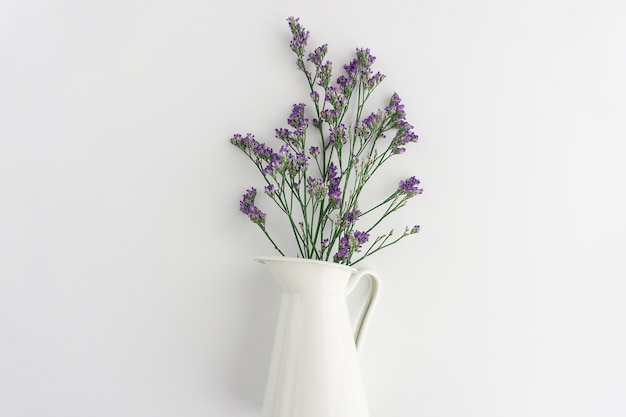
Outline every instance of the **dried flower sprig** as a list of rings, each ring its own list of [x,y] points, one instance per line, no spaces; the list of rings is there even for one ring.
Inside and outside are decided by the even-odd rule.
[[[264,192],[286,216],[293,232],[300,257],[352,265],[408,236],[419,232],[419,226],[407,227],[402,235],[396,237],[393,230],[377,237],[363,250],[375,228],[392,213],[405,206],[408,200],[423,192],[419,180],[413,177],[402,180],[387,198],[367,209],[359,208],[360,197],[366,184],[384,163],[393,157],[404,153],[408,144],[419,140],[408,121],[399,95],[394,92],[385,108],[364,116],[365,104],[385,76],[371,68],[375,60],[369,49],[357,48],[355,58],[343,67],[343,72],[332,85],[332,62],[324,59],[329,47],[325,44],[307,53],[308,32],[299,22],[299,18],[289,17],[288,22],[293,37],[289,45],[296,56],[297,67],[305,75],[309,90],[308,95],[314,107],[314,116],[310,121],[306,116],[306,105],[301,103],[294,104],[287,120],[288,128],[277,128],[274,135],[282,144],[278,151],[256,140],[253,134],[235,134],[230,141],[245,153],[265,179]],[[255,205],[256,188],[249,188],[240,203],[240,209],[254,223],[258,225],[277,251],[284,255],[266,229],[266,214]],[[377,213],[377,218],[364,228],[355,228],[357,222],[363,224],[363,218]],[[316,131],[316,144],[307,143],[310,124]]]

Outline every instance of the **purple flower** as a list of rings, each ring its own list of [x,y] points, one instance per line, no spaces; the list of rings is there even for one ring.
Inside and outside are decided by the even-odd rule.
[[[325,197],[327,192],[327,188],[322,179],[318,178],[308,177],[306,186],[307,192],[317,201],[322,201]]]
[[[271,161],[275,160],[276,155],[272,149],[268,146],[263,143],[257,141],[253,139],[251,139],[248,145],[254,155],[262,160]]]
[[[281,173],[287,171],[293,176],[305,169],[308,165],[308,157],[303,153],[296,153],[295,155],[291,152],[291,148],[287,145],[283,145],[280,149],[277,155],[276,169]]]
[[[275,162],[270,162],[264,167],[262,171],[264,175],[270,175],[274,173],[278,170],[278,164],[274,163]]]
[[[342,192],[339,186],[340,184],[340,179],[338,175],[338,170],[336,165],[331,161],[328,167],[328,190],[329,204],[333,207],[337,207],[341,206],[342,202]]]
[[[346,97],[350,96],[359,77],[366,89],[373,90],[386,77],[382,74],[378,73],[372,76],[371,66],[375,61],[375,57],[371,55],[369,49],[357,48],[356,51],[356,57],[350,62],[343,67],[346,73],[345,75],[342,75],[337,78],[337,84]]]
[[[345,219],[348,224],[353,224],[358,220],[360,215],[361,215],[361,211],[355,208],[351,211],[347,213]]]
[[[265,186],[264,189],[265,193],[269,196],[271,196],[275,195],[275,186],[272,184]]]
[[[299,103],[301,104],[294,104],[290,115],[287,121],[289,126],[293,127],[296,131],[301,131],[305,129],[308,124],[308,120],[304,116],[305,104]]]
[[[248,189],[240,202],[240,211],[247,215],[252,222],[258,225],[263,228],[265,223],[266,214],[262,212],[259,208],[254,205],[254,200],[256,196],[256,190],[253,186],[252,188]]]
[[[369,116],[360,121],[358,121],[355,127],[355,133],[360,136],[365,138],[370,136],[373,131],[377,128],[382,120],[384,114],[380,111],[376,113],[372,112]]]
[[[334,125],[337,120],[338,116],[338,112],[336,110],[332,109],[324,109],[320,114],[320,116],[322,120],[330,125]]]
[[[362,245],[366,243],[369,239],[369,234],[365,232],[359,231],[354,231],[353,235],[357,243],[356,250],[356,252],[360,252],[361,248]]]
[[[304,50],[307,45],[307,41],[309,36],[309,32],[303,28],[299,22],[299,18],[290,17],[286,20],[288,20],[291,32],[293,36],[290,46],[293,52],[300,57],[304,55]]]
[[[353,80],[356,78],[359,67],[359,60],[360,59],[356,58],[349,63],[344,65],[344,70],[345,70],[348,77],[348,79],[352,79]]]
[[[354,78],[342,75],[337,78],[336,83],[338,84],[342,91],[351,91],[352,87],[354,87]]]
[[[402,102],[398,94],[394,93],[391,98],[389,104],[385,109],[387,113],[395,118],[404,118],[405,116],[404,105],[400,103]]]
[[[241,134],[235,134],[230,140],[231,143],[236,146],[242,149],[245,149],[250,140],[250,137],[254,137],[249,132],[244,139]]]
[[[304,117],[305,105],[301,103],[299,104],[294,104],[290,115],[287,120],[288,125],[294,128],[294,132],[286,128],[279,128],[275,129],[275,137],[287,143],[294,144],[304,141],[304,137],[307,129],[309,120]]]
[[[271,147],[255,140],[253,134],[247,134],[244,138],[238,133],[231,138],[231,143],[241,149],[251,157],[256,158],[257,162],[264,161],[268,163],[262,172],[267,173],[272,173],[276,171],[280,163],[279,155],[274,152]]]
[[[269,159],[268,163],[263,170],[263,173],[267,175],[268,174],[273,174],[276,172],[281,170],[284,165],[283,159],[282,158],[280,154],[277,154],[272,151],[271,152],[271,159],[267,158]]]
[[[337,207],[341,206],[342,202],[342,195],[341,190],[338,186],[333,185],[329,186],[328,191],[329,202],[332,207]]]
[[[319,78],[318,85],[324,88],[328,87],[332,73],[332,62],[327,60],[324,65],[317,67],[316,74]]]
[[[369,129],[371,129],[377,121],[378,121],[380,117],[380,113],[376,113],[372,112],[368,117],[362,120],[362,124],[365,126]]]
[[[329,87],[326,91],[325,100],[331,104],[336,111],[341,112],[347,107],[348,101],[344,94],[335,87]]]
[[[287,161],[289,158],[290,157],[292,158],[293,156],[290,151],[290,147],[287,145],[282,145],[280,149],[279,150],[278,155],[280,156],[281,160]]]
[[[350,254],[350,250],[349,239],[348,235],[344,234],[339,240],[337,253],[334,254],[333,258],[334,262],[339,263],[347,260]]]
[[[339,239],[338,250],[333,257],[334,262],[339,263],[343,261],[348,261],[352,254],[360,252],[363,244],[367,243],[369,239],[369,233],[355,230],[345,234]]]
[[[296,153],[295,160],[294,158],[293,164],[293,168],[295,172],[300,172],[304,170],[308,167],[308,162],[309,158],[303,153]]]
[[[293,154],[292,154],[288,145],[282,145],[278,153],[281,164],[287,166],[291,165],[294,158]]]
[[[370,48],[357,48],[356,52],[358,63],[358,67],[360,74],[365,80],[369,79],[369,75],[372,73],[371,68],[372,64],[374,63],[376,58],[370,54]]]
[[[413,126],[411,125],[403,119],[396,121],[397,130],[398,129],[393,140],[392,139],[391,145],[395,154],[402,153],[406,150],[403,146],[409,143],[418,141],[418,135],[413,132]]]
[[[359,61],[360,66],[364,68],[369,68],[374,63],[376,59],[375,57],[371,55],[370,50],[369,48],[357,48],[356,50],[356,54]]]
[[[276,129],[275,130],[275,137],[285,142],[289,142],[292,141],[292,133],[289,129],[285,128],[278,128]]]
[[[347,132],[346,127],[343,123],[335,128],[331,129],[328,138],[329,143],[334,145],[341,146],[347,143]]]
[[[315,49],[313,53],[312,51],[308,56],[308,61],[312,62],[316,67],[318,67],[322,65],[322,61],[328,50],[328,45],[324,44]]]
[[[398,191],[399,192],[408,196],[408,197],[412,197],[418,194],[422,194],[423,189],[419,188],[420,181],[413,176],[405,180],[401,180],[399,184]]]
[[[311,146],[309,149],[309,153],[314,157],[316,157],[320,154],[320,150],[319,147],[315,146]]]
[[[397,129],[395,136],[391,142],[392,152],[395,154],[400,154],[405,152],[404,146],[409,143],[418,141],[418,135],[414,133],[413,126],[406,121],[404,107],[399,96],[395,92],[391,98],[389,104],[385,109],[387,116],[390,120],[390,127]]]
[[[338,173],[338,167],[332,161],[329,163],[328,170],[328,177],[331,179],[336,178]]]
[[[236,134],[231,138],[230,142],[234,145],[245,151],[252,151],[260,145],[255,139],[254,135],[248,132],[244,138],[241,134]]]
[[[386,76],[382,74],[378,71],[377,73],[367,80],[366,84],[367,88],[371,90],[373,89],[384,80]]]

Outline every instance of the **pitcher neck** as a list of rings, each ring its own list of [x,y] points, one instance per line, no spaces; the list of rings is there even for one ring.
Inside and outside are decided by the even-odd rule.
[[[312,293],[345,296],[347,289],[350,278],[357,270],[345,265],[323,261],[298,258],[280,257],[257,257],[256,260],[267,265],[276,280],[285,292],[292,293]]]

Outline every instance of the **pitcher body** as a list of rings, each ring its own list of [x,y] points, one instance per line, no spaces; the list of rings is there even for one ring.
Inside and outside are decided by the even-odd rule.
[[[370,296],[355,332],[352,328],[346,301],[346,297],[363,274],[348,266],[322,261],[280,257],[256,258],[266,264],[269,268],[282,291],[281,303],[262,412],[263,417],[369,417],[359,364],[355,339],[361,338],[366,320],[377,291],[377,279],[371,274]]]

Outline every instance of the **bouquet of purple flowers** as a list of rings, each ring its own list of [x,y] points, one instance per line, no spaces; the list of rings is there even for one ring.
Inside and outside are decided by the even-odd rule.
[[[353,265],[374,253],[418,232],[420,226],[406,227],[402,234],[395,236],[393,230],[371,239],[370,234],[389,215],[405,205],[410,198],[422,193],[419,180],[414,177],[402,180],[385,199],[367,208],[359,206],[359,198],[365,186],[379,168],[392,157],[404,153],[406,145],[418,139],[411,125],[406,121],[404,107],[398,95],[394,93],[385,107],[367,115],[363,114],[366,101],[385,76],[379,72],[373,73],[371,67],[375,60],[368,49],[357,48],[355,59],[343,66],[344,72],[331,84],[332,62],[323,60],[329,47],[325,44],[307,53],[308,32],[299,22],[299,18],[289,17],[288,22],[293,38],[290,45],[297,58],[297,68],[305,74],[315,117],[310,120],[306,117],[305,104],[294,104],[287,122],[289,128],[276,128],[275,135],[282,145],[277,151],[255,139],[252,134],[235,134],[230,141],[246,154],[265,179],[264,192],[286,216],[295,238],[300,257]],[[253,186],[247,190],[240,203],[240,210],[259,227],[281,255],[285,255],[266,229],[266,214],[255,205],[256,190]],[[315,132],[316,143],[312,144],[308,142],[310,129]],[[374,214],[378,214],[364,227],[359,226]]]

